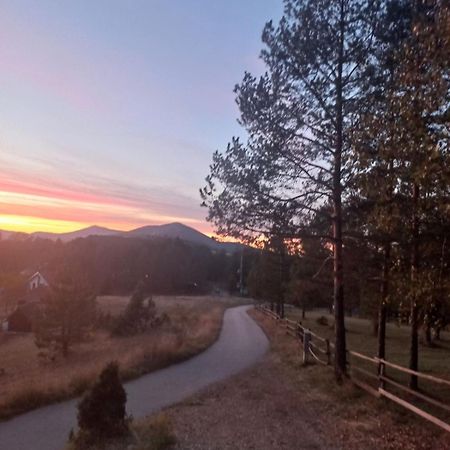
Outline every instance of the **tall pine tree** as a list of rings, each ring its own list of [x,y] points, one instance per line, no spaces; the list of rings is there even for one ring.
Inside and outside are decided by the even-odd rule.
[[[284,0],[284,14],[276,28],[271,21],[265,25],[263,41],[267,47],[261,52],[268,71],[259,79],[247,73],[241,84],[236,87],[237,100],[241,113],[241,123],[250,136],[246,145],[234,138],[224,153],[215,152],[206,188],[201,191],[204,203],[209,209],[209,219],[216,224],[218,232],[240,238],[255,238],[262,234],[270,234],[276,216],[284,215],[286,226],[284,232],[286,237],[298,237],[314,235],[308,226],[314,214],[320,214],[328,221],[331,229],[326,235],[333,249],[333,270],[336,356],[335,371],[339,380],[346,371],[346,351],[344,317],[343,245],[342,207],[347,187],[353,172],[351,145],[352,132],[362,106],[364,83],[375,39],[374,28],[379,10],[378,1],[352,0]]]

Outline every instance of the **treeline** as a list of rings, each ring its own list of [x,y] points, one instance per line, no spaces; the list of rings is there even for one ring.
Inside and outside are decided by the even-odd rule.
[[[188,243],[178,239],[138,239],[132,238],[91,236],[66,243],[42,239],[34,239],[0,240],[0,287],[9,288],[13,296],[23,294],[24,277],[19,274],[24,271],[39,270],[55,280],[61,272],[73,271],[95,294],[130,294],[141,280],[146,279],[148,290],[155,294],[197,294],[209,292],[214,288],[235,292],[238,288],[238,272],[240,261],[239,255],[213,251],[209,248]]]
[[[449,207],[450,153],[450,7],[448,1],[392,0],[284,0],[284,15],[278,24],[267,23],[262,36],[264,47],[261,56],[266,66],[266,73],[259,78],[247,73],[235,89],[241,114],[240,121],[248,136],[246,142],[234,137],[224,152],[216,152],[201,195],[218,233],[265,245],[273,254],[272,261],[261,261],[261,270],[271,265],[279,287],[273,287],[274,277],[265,277],[270,297],[281,299],[293,295],[308,301],[314,297],[333,305],[335,317],[336,375],[339,380],[346,371],[346,342],[344,313],[357,307],[370,310],[370,302],[377,306],[378,356],[385,357],[385,321],[388,314],[406,315],[411,326],[410,369],[418,370],[419,332],[423,328],[426,341],[431,344],[449,320],[450,211]],[[299,257],[286,273],[283,264],[297,240]],[[411,377],[411,387],[417,387],[417,378]]]

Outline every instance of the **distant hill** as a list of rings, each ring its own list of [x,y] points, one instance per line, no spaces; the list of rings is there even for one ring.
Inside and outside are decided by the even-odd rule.
[[[64,242],[67,242],[78,238],[82,238],[90,236],[103,236],[118,235],[122,233],[122,232],[116,230],[112,230],[107,228],[94,225],[83,229],[65,233],[59,233],[37,232],[32,233],[31,236],[44,239],[49,239],[54,240],[59,239]]]
[[[167,238],[178,239],[198,245],[203,245],[215,250],[223,250],[229,252],[233,252],[239,250],[242,246],[241,244],[229,242],[219,242],[213,239],[193,228],[180,223],[171,223],[162,225],[151,225],[140,227],[130,231],[124,231],[114,230],[94,225],[80,230],[64,233],[35,232],[28,235],[21,233],[0,230],[0,236],[4,239],[9,239],[19,234],[25,236],[29,236],[37,238],[56,240],[59,239],[64,242],[67,242],[79,238],[84,238],[90,236],[120,236],[132,238],[148,238],[163,237]]]

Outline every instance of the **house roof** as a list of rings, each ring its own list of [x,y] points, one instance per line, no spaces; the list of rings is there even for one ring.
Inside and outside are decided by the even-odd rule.
[[[48,279],[47,276],[46,276],[40,271],[35,272],[33,275],[32,275],[29,277],[27,281],[29,281],[36,277],[36,276],[40,276],[46,280],[48,283]]]

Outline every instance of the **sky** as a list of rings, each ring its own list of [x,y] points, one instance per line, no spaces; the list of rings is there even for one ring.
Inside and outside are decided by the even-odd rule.
[[[282,0],[39,0],[1,0],[0,5],[0,229],[29,232],[38,231],[66,232],[94,224],[111,228],[126,230],[149,224],[182,222],[208,234],[213,232],[212,226],[205,221],[207,211],[200,207],[199,188],[203,186],[214,150],[224,150],[231,137],[243,133],[236,121],[239,115],[232,88],[241,81],[245,70],[257,75],[265,71],[259,55],[262,48],[261,35],[265,22],[271,19],[278,20],[282,12]]]

